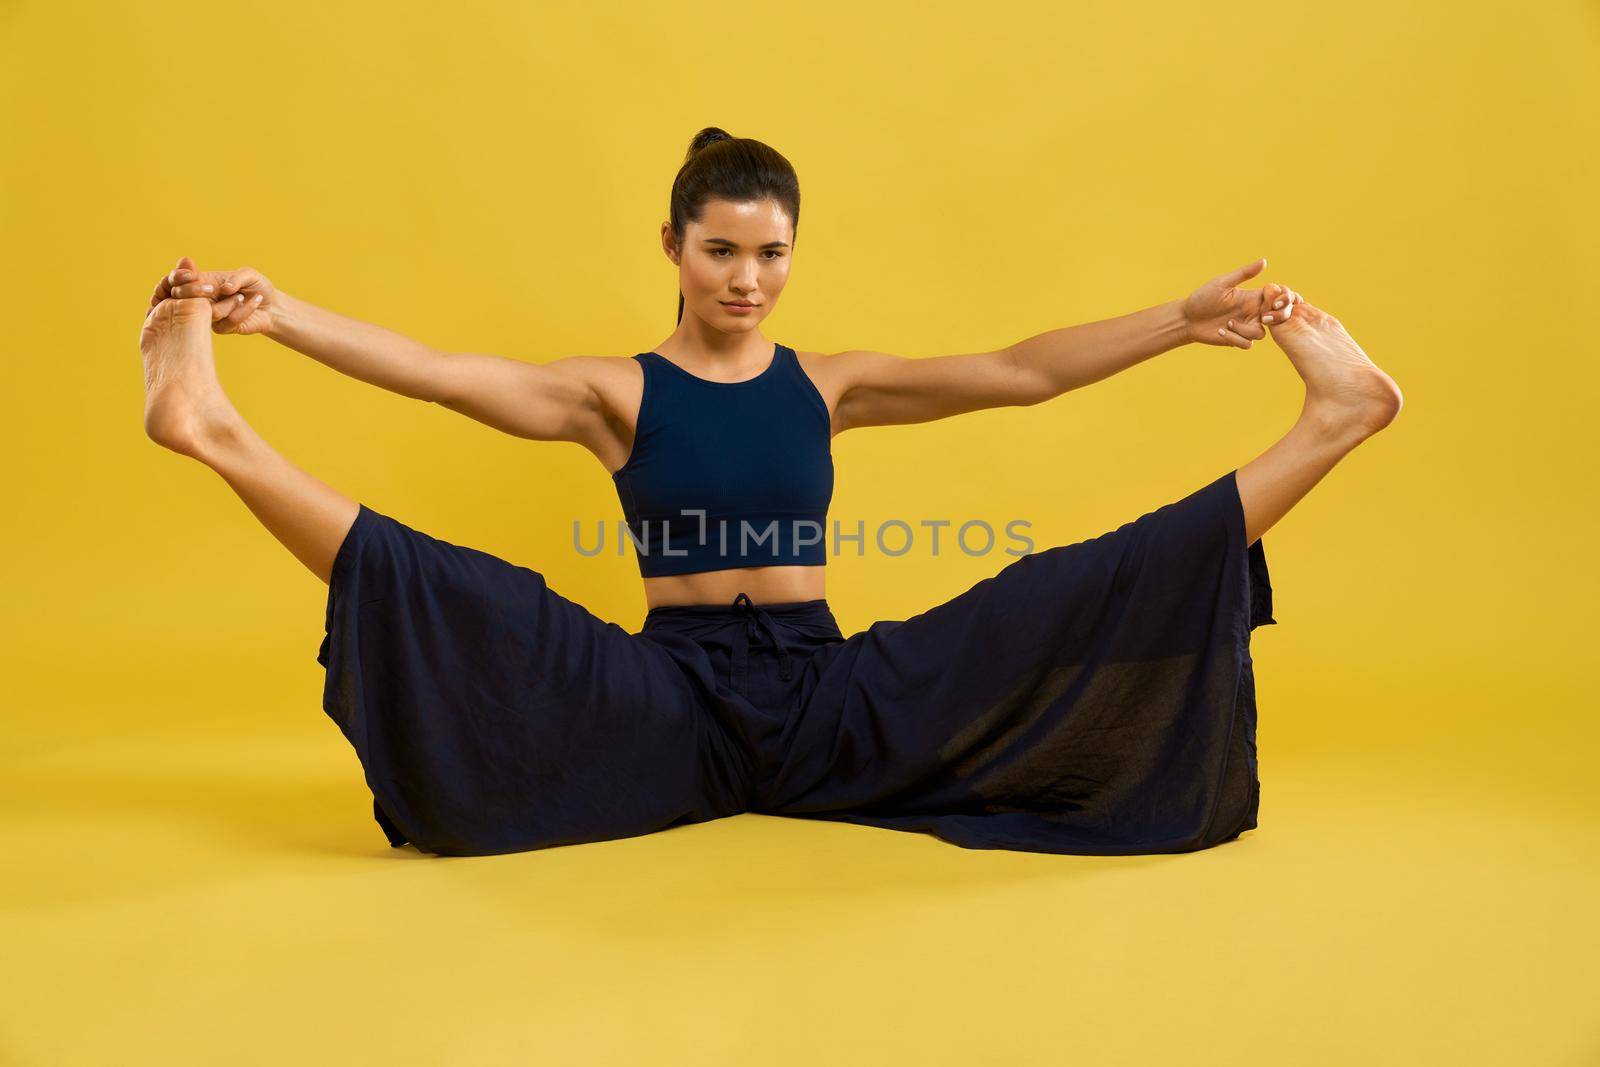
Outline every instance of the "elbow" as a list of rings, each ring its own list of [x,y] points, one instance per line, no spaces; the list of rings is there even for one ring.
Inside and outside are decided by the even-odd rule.
[[[1014,347],[1002,350],[1002,356],[1007,368],[1007,384],[1006,395],[1010,397],[1010,406],[1031,407],[1053,398],[1061,392],[1043,371],[1029,362]]]
[[[436,351],[425,360],[421,371],[418,376],[418,387],[416,391],[416,398],[445,407],[450,407],[454,397],[450,382],[451,374],[454,368],[451,364],[452,354],[442,351]]]

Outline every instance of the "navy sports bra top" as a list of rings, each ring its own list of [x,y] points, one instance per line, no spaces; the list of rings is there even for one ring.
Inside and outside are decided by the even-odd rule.
[[[742,382],[722,383],[700,378],[653,352],[634,355],[644,371],[643,393],[631,455],[613,476],[643,577],[686,574],[741,567],[826,564],[825,522],[833,490],[830,417],[825,401],[790,348],[776,343],[773,360],[761,374]]]

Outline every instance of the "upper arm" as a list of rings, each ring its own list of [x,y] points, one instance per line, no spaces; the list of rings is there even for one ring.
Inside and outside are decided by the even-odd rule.
[[[873,351],[848,351],[829,357],[828,366],[839,398],[834,415],[835,433],[854,427],[924,422],[985,408],[1033,404],[1046,396],[1022,370],[1008,348],[989,352],[919,358],[910,358]]]
[[[436,403],[515,436],[538,440],[555,440],[588,443],[602,417],[600,395],[595,383],[595,361],[606,357],[567,356],[542,364],[478,353],[446,353]]]

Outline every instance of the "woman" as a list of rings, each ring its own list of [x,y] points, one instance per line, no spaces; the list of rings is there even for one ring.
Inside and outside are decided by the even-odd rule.
[[[1262,260],[1208,282],[1188,297],[1110,320],[1054,331],[993,352],[913,360],[874,352],[800,353],[759,333],[787,282],[799,217],[798,183],[788,161],[764,144],[709,128],[697,135],[674,184],[661,240],[681,279],[678,328],[652,351],[631,357],[570,357],[539,365],[479,354],[448,354],[281,294],[257,271],[200,272],[186,256],[157,286],[141,337],[149,437],[216,470],[287,549],[328,584],[324,706],[357,752],[389,842],[449,855],[491,854],[631,836],[751,810],[931,833],[963,847],[1087,854],[1175,853],[1214,846],[1256,825],[1255,699],[1248,640],[1254,627],[1274,622],[1262,536],[1347,453],[1398,415],[1402,395],[1334,319],[1283,287],[1236,288],[1263,268]],[[831,438],[849,428],[928,421],[982,408],[1036,404],[1189,341],[1249,348],[1270,329],[1307,385],[1300,419],[1282,439],[1243,467],[1095,539],[1024,555],[945,604],[844,638],[824,599],[824,544],[815,534],[832,494]],[[583,443],[613,475],[639,560],[650,611],[632,635],[551,590],[537,571],[430,537],[343,495],[282,458],[243,421],[221,389],[212,362],[211,333],[264,333],[345,373],[527,438]]]

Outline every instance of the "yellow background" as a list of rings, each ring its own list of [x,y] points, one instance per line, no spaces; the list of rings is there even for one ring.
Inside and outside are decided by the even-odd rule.
[[[1600,1064],[1594,686],[1597,153],[1600,11],[1594,4],[1345,3],[1334,5],[617,4],[0,5],[0,291],[6,295],[5,675],[0,1063],[1167,1063]],[[1262,803],[1258,830],[1203,854],[1109,859],[963,850],[922,835],[750,815],[617,842],[463,861],[436,861],[383,842],[352,751],[320,709],[324,587],[265,531],[217,475],[144,439],[137,332],[153,285],[185,253],[207,270],[254,265],[288,293],[440,346],[531,359],[646,351],[672,331],[677,281],[656,237],[687,142],[706,124],[767,141],[798,168],[804,199],[792,278],[763,332],[803,351],[971,352],[1169,300],[1251,259],[1337,316],[1405,391],[1406,408],[1265,536],[1279,625],[1255,631]],[[1189,345],[1044,405],[840,436],[835,519],[1028,518],[1037,548],[1095,536],[1243,465],[1294,422],[1302,386],[1281,351],[1265,340],[1249,351]],[[580,557],[570,524],[620,515],[603,467],[581,447],[527,442],[351,379],[261,337],[221,337],[216,344],[223,387],[259,432],[295,464],[409,526],[542,570],[554,588],[633,631],[645,609],[632,556]],[[948,600],[1012,558],[918,552],[831,559],[827,594],[846,633]]]

